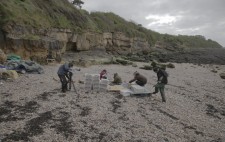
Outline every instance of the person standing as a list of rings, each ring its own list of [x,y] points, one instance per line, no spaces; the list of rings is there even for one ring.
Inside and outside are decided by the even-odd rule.
[[[69,81],[70,77],[72,77],[72,70],[73,64],[71,63],[66,63],[60,66],[57,73],[59,78],[60,78],[60,81],[62,85],[62,92],[66,93],[64,92],[66,92],[68,88],[67,89],[67,85]]]
[[[147,78],[139,73],[140,72],[135,71],[137,72],[134,72],[134,78],[128,82],[131,83],[135,81],[137,82],[135,83],[141,86],[145,86],[145,85],[147,82]]]
[[[168,73],[164,70],[158,68],[154,68],[153,70],[157,75],[158,80],[157,78],[157,83],[158,84],[154,85],[155,89],[156,90],[152,93],[149,94],[155,94],[159,92],[159,90],[162,98],[162,102],[166,102],[165,91],[164,93],[165,86],[168,82]]]

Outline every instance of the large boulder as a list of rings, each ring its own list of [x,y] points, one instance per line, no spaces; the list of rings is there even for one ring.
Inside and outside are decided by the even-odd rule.
[[[7,59],[7,57],[4,52],[0,49],[0,64],[3,64]]]
[[[225,79],[225,72],[221,73],[220,72],[220,77],[223,79]]]
[[[168,69],[169,68],[175,68],[175,65],[171,63],[170,63],[166,65]]]
[[[141,69],[148,70],[152,70],[153,68],[153,67],[149,65],[145,65],[142,67],[139,68]]]
[[[6,80],[6,79],[10,78],[11,79],[17,79],[18,77],[18,73],[14,70],[8,70],[6,71],[1,73],[2,78]]]

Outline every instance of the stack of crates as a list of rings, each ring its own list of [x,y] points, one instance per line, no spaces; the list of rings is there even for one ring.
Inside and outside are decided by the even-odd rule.
[[[98,74],[92,74],[92,83],[93,91],[98,92],[99,91],[99,87],[100,75]]]
[[[109,80],[108,79],[104,79],[100,80],[100,75],[98,74],[87,74],[86,72],[85,77],[85,84],[84,82],[85,87],[85,91],[88,92],[89,92],[93,90],[95,92],[105,92],[107,91],[107,87],[109,83]]]
[[[84,82],[85,87],[85,91],[91,91],[92,89],[92,75],[91,74],[87,74],[86,72],[85,77],[85,84]]]
[[[131,90],[135,93],[145,93],[145,88],[141,86],[137,85],[131,85]]]
[[[107,79],[101,79],[99,85],[99,91],[102,92],[106,92],[107,91],[107,87],[109,83],[109,80]]]

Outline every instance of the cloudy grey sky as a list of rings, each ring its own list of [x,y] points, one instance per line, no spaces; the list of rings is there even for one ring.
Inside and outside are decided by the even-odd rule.
[[[108,12],[112,12],[124,18],[129,21],[131,20],[149,29],[156,31],[160,33],[166,33],[176,35],[180,34],[185,35],[202,35],[209,39],[215,40],[220,44],[225,47],[225,0],[83,0],[84,2],[83,9],[84,9],[90,12],[97,11]]]

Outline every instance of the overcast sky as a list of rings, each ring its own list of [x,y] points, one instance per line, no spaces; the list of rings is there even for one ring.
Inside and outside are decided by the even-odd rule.
[[[225,0],[83,0],[84,4],[82,8],[90,12],[96,11],[107,12],[112,12],[124,18],[129,21],[131,20],[149,29],[156,31],[160,33],[166,33],[176,35],[180,34],[185,35],[202,35],[206,37],[206,39],[211,39],[216,41],[220,44],[225,47]]]

